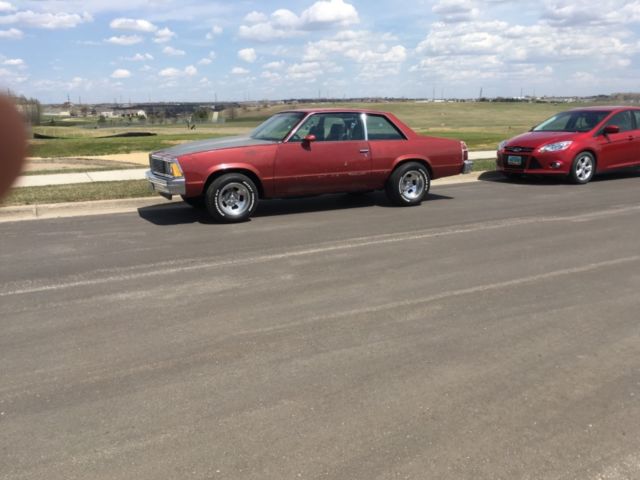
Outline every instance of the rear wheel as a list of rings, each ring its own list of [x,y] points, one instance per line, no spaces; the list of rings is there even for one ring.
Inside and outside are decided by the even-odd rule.
[[[208,187],[205,196],[205,201],[206,207],[209,213],[215,220],[225,223],[234,223],[248,220],[257,206],[258,196],[256,187],[253,181],[245,175],[238,173],[229,173],[221,176],[215,179]]]
[[[396,205],[403,206],[408,206],[420,204],[428,192],[430,187],[430,176],[428,171],[424,165],[416,162],[408,162],[397,167],[390,176],[385,187],[386,193],[390,201]]]
[[[586,184],[592,179],[595,173],[596,165],[594,156],[589,152],[580,152],[574,159],[570,171],[569,178],[572,183],[579,184]]]

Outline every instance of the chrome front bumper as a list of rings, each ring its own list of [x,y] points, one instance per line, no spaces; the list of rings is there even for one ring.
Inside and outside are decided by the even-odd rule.
[[[466,174],[471,172],[473,168],[473,161],[471,160],[464,160],[462,174]]]
[[[150,185],[152,191],[161,195],[166,198],[171,199],[173,195],[186,195],[186,183],[184,178],[174,178],[157,175],[150,170],[145,173],[146,178]]]

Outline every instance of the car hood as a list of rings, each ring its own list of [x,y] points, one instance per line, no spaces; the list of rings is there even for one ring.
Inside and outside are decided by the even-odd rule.
[[[160,153],[164,155],[179,156],[202,152],[217,150],[272,144],[278,142],[256,139],[249,137],[224,137],[222,138],[210,139],[186,143],[165,149],[155,153]]]
[[[506,142],[506,146],[514,146],[534,148],[547,144],[552,143],[575,139],[580,134],[577,132],[528,132],[512,138]]]

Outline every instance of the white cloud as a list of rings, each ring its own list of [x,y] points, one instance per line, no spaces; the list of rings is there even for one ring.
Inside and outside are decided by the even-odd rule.
[[[18,29],[12,28],[11,29],[5,30],[0,30],[0,39],[11,39],[15,40],[23,38],[24,35],[22,31]]]
[[[262,66],[266,70],[279,70],[283,69],[285,65],[285,61],[272,61]]]
[[[0,1],[0,11],[1,13],[15,11],[15,7],[10,3],[6,1]]]
[[[330,0],[326,1],[322,0],[315,3],[301,14],[302,23],[307,27],[313,27],[329,25],[338,25],[343,27],[359,23],[359,17],[357,11],[353,5],[344,2],[344,0]]]
[[[160,71],[159,74],[162,77],[170,77],[168,78],[178,77],[182,75],[182,71],[179,70],[175,68],[167,68]]]
[[[143,38],[137,35],[132,35],[130,36],[124,35],[120,36],[114,36],[109,38],[105,40],[105,42],[116,45],[123,46],[128,46],[132,45],[137,44],[143,41]]]
[[[262,12],[252,11],[244,17],[244,21],[250,23],[258,23],[265,22],[268,20],[268,16]]]
[[[186,52],[182,50],[169,46],[167,46],[162,50],[164,54],[171,56],[182,56],[186,55]]]
[[[214,25],[211,29],[211,31],[206,34],[206,39],[211,40],[216,36],[220,36],[223,32],[223,28],[217,25]]]
[[[191,77],[197,75],[198,72],[196,67],[192,65],[188,65],[184,70],[182,70],[175,68],[167,68],[160,71],[159,74],[161,77],[170,78],[175,78],[187,76]]]
[[[247,49],[242,49],[238,51],[238,58],[248,63],[254,63],[257,57],[255,50],[252,48],[245,48]]]
[[[249,70],[246,69],[241,67],[234,67],[231,71],[232,74],[237,75],[247,75],[250,73]]]
[[[55,30],[56,29],[66,29],[73,28],[83,23],[91,22],[93,19],[91,15],[87,13],[79,14],[71,14],[60,12],[56,13],[44,12],[37,13],[30,10],[20,11],[14,14],[0,16],[0,24],[18,24],[34,28],[39,28]]]
[[[175,32],[171,31],[169,28],[165,27],[165,28],[158,30],[155,35],[154,42],[157,43],[164,43],[169,41],[174,37],[176,36]]]
[[[433,12],[442,16],[444,21],[450,23],[455,23],[465,21],[469,21],[479,16],[480,12],[478,8],[476,8],[475,0],[440,0],[432,9]]]
[[[118,18],[110,21],[110,27],[113,29],[128,30],[146,33],[154,32],[159,28],[147,20],[141,19]]]
[[[207,65],[211,64],[216,57],[216,53],[214,51],[210,51],[208,55],[198,61],[198,64],[203,65]]]
[[[154,58],[151,54],[147,53],[137,53],[131,57],[125,57],[125,60],[130,61],[145,61],[154,60]]]
[[[357,11],[353,5],[346,3],[342,0],[319,0],[299,15],[287,9],[279,9],[273,12],[269,17],[250,14],[250,21],[246,19],[251,25],[241,25],[237,33],[241,38],[259,41],[268,41],[287,38],[302,34],[306,31],[324,28],[338,27],[343,28],[349,25],[359,23],[359,17]]]
[[[111,78],[118,79],[122,79],[131,77],[131,74],[129,70],[123,69],[116,69],[110,76]]]
[[[22,67],[26,67],[26,65],[23,59],[7,59],[2,62],[3,65],[10,66]]]

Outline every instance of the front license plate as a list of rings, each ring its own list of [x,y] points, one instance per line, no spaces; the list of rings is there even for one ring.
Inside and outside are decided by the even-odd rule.
[[[514,165],[521,166],[522,164],[522,157],[518,156],[511,156],[511,155],[507,157],[507,164],[510,165]]]

